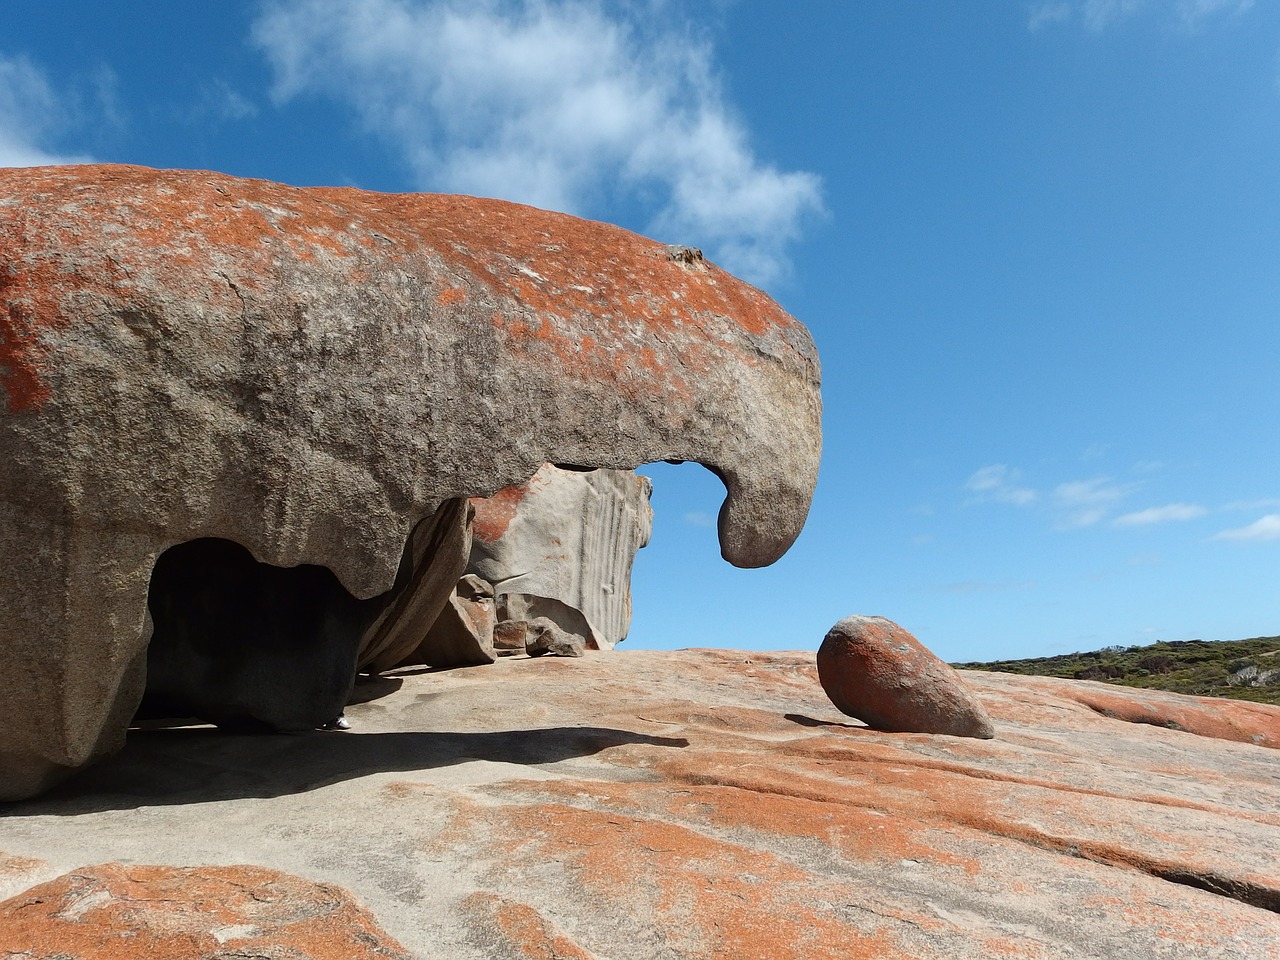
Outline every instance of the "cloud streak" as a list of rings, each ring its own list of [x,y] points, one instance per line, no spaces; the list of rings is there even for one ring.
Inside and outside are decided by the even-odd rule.
[[[1266,514],[1253,523],[1244,527],[1226,530],[1220,532],[1210,539],[1216,540],[1251,541],[1258,542],[1280,540],[1280,513]]]
[[[1113,526],[1128,527],[1149,526],[1173,522],[1181,522],[1193,520],[1205,515],[1207,511],[1204,507],[1196,504],[1174,503],[1158,507],[1154,507],[1122,515],[1112,521]]]
[[[966,484],[966,489],[976,495],[975,499],[982,501],[992,501],[1006,503],[1018,506],[1027,506],[1035,502],[1039,495],[1034,489],[1019,485],[1020,473],[1004,464],[992,464],[979,469],[972,474]]]
[[[812,173],[783,171],[756,158],[743,123],[725,101],[709,46],[666,0],[620,5],[581,0],[277,0],[257,19],[252,36],[274,70],[276,103],[317,94],[353,108],[366,129],[393,145],[412,169],[421,188],[495,196],[586,216],[614,205],[639,207],[647,229],[661,239],[704,247],[713,259],[761,284],[775,279],[787,270],[786,249],[799,235],[805,218],[822,210],[820,180]]]
[[[1254,6],[1254,0],[1042,0],[1031,5],[1028,25],[1034,31],[1052,24],[1080,20],[1090,31],[1099,32],[1118,22],[1145,12],[1167,15],[1171,15],[1187,27],[1194,27],[1204,20],[1217,15],[1242,13]]]
[[[1102,520],[1113,505],[1131,493],[1136,488],[1132,485],[1117,484],[1110,477],[1100,477],[1087,480],[1064,483],[1055,488],[1053,495],[1054,504],[1065,513],[1061,525],[1067,527],[1078,527],[1091,526]]]

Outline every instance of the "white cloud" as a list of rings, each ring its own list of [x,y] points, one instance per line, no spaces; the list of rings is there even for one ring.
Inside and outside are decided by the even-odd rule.
[[[699,245],[715,260],[757,282],[769,282],[786,269],[785,249],[798,236],[805,216],[821,211],[820,180],[811,173],[782,171],[756,158],[741,120],[725,101],[707,43],[667,0],[618,5],[583,0],[276,0],[255,23],[253,37],[274,68],[276,102],[316,93],[351,106],[369,131],[387,139],[413,168],[420,188],[503,197],[585,216],[618,199],[644,207],[648,230],[667,242]]]
[[[705,528],[709,528],[715,526],[715,520],[710,514],[700,511],[691,511],[683,514],[683,519],[686,524],[696,527]]]
[[[1245,510],[1268,509],[1276,507],[1280,507],[1280,498],[1263,498],[1247,501],[1234,501],[1226,504],[1221,508],[1224,510]]]
[[[1254,4],[1254,0],[1038,0],[1031,4],[1028,25],[1033,31],[1054,23],[1060,23],[1078,19],[1090,30],[1100,31],[1115,23],[1143,12],[1175,16],[1184,26],[1193,27],[1209,17],[1221,14],[1236,14],[1249,10]]]
[[[21,167],[83,162],[87,159],[56,155],[39,146],[49,135],[57,117],[61,114],[60,104],[44,74],[28,58],[0,56],[0,167]]]
[[[1136,488],[1132,485],[1117,484],[1109,477],[1101,477],[1087,480],[1064,483],[1055,488],[1053,498],[1055,505],[1065,513],[1059,526],[1081,527],[1094,525],[1104,518],[1113,504],[1127,496]]]
[[[1147,526],[1171,522],[1187,521],[1199,518],[1207,512],[1204,507],[1196,504],[1174,503],[1163,506],[1148,508],[1143,510],[1122,515],[1112,521],[1113,525],[1120,527]]]
[[[1267,514],[1248,526],[1223,531],[1215,535],[1212,539],[1219,540],[1265,541],[1280,539],[1280,514]]]
[[[1020,473],[1004,464],[992,464],[979,469],[972,474],[966,484],[966,488],[977,495],[976,499],[996,501],[1021,506],[1029,505],[1038,499],[1038,493],[1033,489],[1019,485]]]

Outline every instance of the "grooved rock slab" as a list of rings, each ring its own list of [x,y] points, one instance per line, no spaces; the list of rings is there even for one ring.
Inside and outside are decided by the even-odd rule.
[[[834,705],[843,712],[881,730],[943,734],[990,739],[995,731],[982,705],[971,695],[957,671],[935,656],[904,628],[882,617],[851,616],[840,621],[826,635],[817,653],[817,669],[823,687]]]
[[[253,866],[186,868],[108,864],[83,868],[40,885],[0,904],[0,955],[28,960],[224,960],[263,958],[286,960],[411,960],[411,955],[385,933],[345,890]]]
[[[497,658],[494,650],[495,606],[492,585],[472,573],[460,579],[424,639],[405,664],[424,664],[436,667],[470,666],[493,662]]]
[[[377,194],[348,189],[302,189],[204,172],[91,165],[0,170],[0,570],[0,651],[8,668],[0,679],[0,799],[27,796],[119,746],[144,686],[148,586],[156,558],[170,546],[201,538],[230,539],[265,564],[326,566],[356,601],[392,590],[411,530],[448,500],[488,495],[529,478],[545,462],[625,469],[656,460],[694,460],[713,468],[727,485],[719,526],[722,555],[735,564],[754,567],[775,561],[799,534],[811,499],[820,449],[819,364],[808,332],[768,297],[703,260],[611,226],[497,201],[454,196]]]
[[[527,482],[507,488],[492,497],[474,500],[475,517],[469,569],[495,585],[495,594],[550,599],[579,612],[580,618],[557,618],[555,610],[528,604],[505,615],[511,620],[548,616],[564,629],[581,634],[590,648],[611,649],[628,634],[632,614],[630,579],[635,553],[648,543],[652,530],[651,481],[626,470],[575,471],[546,464]]]
[[[404,948],[423,960],[527,960],[530,956],[630,960],[829,960],[989,960],[993,957],[1104,960],[1260,960],[1280,953],[1280,750],[1105,716],[1076,699],[1102,685],[965,671],[964,680],[1001,729],[995,740],[873,731],[835,710],[820,687],[812,652],[618,651],[575,659],[506,657],[483,667],[426,673],[410,669],[362,682],[349,733],[237,738],[199,729],[133,733],[124,751],[44,798],[11,805],[0,820],[0,851],[45,865],[25,868],[27,886],[90,863],[126,857],[144,863],[256,864],[349,889]],[[1134,715],[1184,706],[1266,736],[1280,730],[1280,709],[1110,687]]]

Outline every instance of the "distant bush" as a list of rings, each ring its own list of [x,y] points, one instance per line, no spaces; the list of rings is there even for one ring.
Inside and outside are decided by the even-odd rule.
[[[1173,657],[1167,654],[1155,654],[1144,658],[1137,663],[1139,668],[1146,671],[1150,674],[1166,674],[1172,672],[1175,666],[1175,661]]]
[[[1095,665],[1075,672],[1072,679],[1083,680],[1107,680],[1124,678],[1128,673],[1127,667],[1119,664],[1110,663]]]
[[[978,663],[955,664],[958,668],[1101,681],[1135,687],[1165,690],[1192,695],[1225,697],[1280,705],[1280,637],[1261,637],[1235,641],[1165,641],[1141,647],[1112,646],[1102,650],[1050,657]]]

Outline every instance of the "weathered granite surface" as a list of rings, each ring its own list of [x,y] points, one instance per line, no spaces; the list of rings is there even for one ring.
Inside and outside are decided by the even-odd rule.
[[[325,566],[354,600],[369,600],[392,589],[413,526],[451,499],[488,495],[530,477],[544,462],[625,469],[662,459],[702,462],[727,484],[719,528],[722,554],[738,566],[766,565],[786,550],[804,524],[818,466],[821,427],[818,361],[808,332],[764,294],[693,255],[612,227],[508,203],[457,196],[376,194],[349,189],[302,189],[211,173],[114,166],[0,169],[0,569],[0,648],[7,668],[0,677],[0,798],[26,797],[118,746],[143,691],[150,577],[157,558],[167,548],[204,537],[235,541],[263,564]]]
[[[992,957],[1216,960],[1257,960],[1280,955],[1280,758],[1280,709],[1069,681],[967,672],[962,675],[999,728],[995,740],[874,731],[836,711],[820,688],[812,653],[618,651],[575,659],[507,657],[487,666],[433,673],[410,670],[356,688],[371,700],[348,709],[352,732],[245,738],[196,728],[133,733],[124,751],[44,797],[8,806],[0,824],[0,898],[89,864],[112,862],[202,867],[248,864],[348,889],[395,941],[417,957],[465,960],[550,956],[623,960],[766,957],[772,960],[988,960]],[[1164,721],[1194,723],[1203,734],[1162,727]]]
[[[579,634],[589,648],[610,649],[627,636],[632,614],[630,579],[636,552],[648,543],[652,530],[651,481],[628,470],[575,471],[546,464],[526,482],[507,488],[492,497],[474,500],[475,516],[469,569],[494,585],[500,607],[508,619],[530,619],[545,616],[556,621],[562,629]]]

